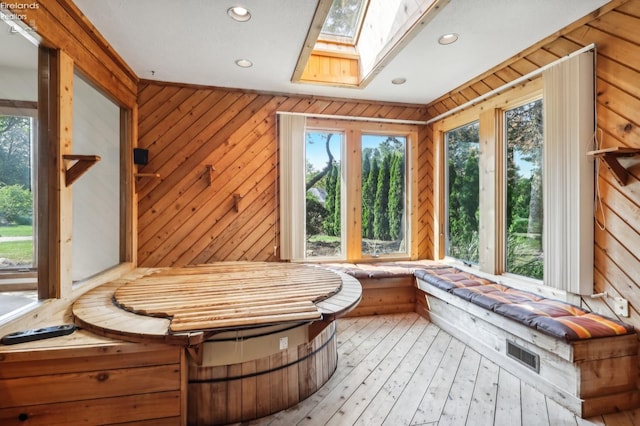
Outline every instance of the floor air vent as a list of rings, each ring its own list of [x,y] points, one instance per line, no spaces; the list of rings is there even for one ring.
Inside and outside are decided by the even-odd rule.
[[[537,373],[539,373],[539,355],[530,351],[519,345],[513,342],[507,340],[507,355],[511,358],[516,360],[535,371]]]

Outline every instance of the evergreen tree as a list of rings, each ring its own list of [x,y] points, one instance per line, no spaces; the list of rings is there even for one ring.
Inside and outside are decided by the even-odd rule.
[[[327,214],[323,224],[323,228],[326,234],[330,236],[340,236],[340,230],[340,165],[334,164],[327,176],[327,193],[325,203],[325,207]]]
[[[479,222],[478,212],[479,204],[479,168],[478,155],[477,151],[472,151],[465,164],[464,174],[462,180],[460,190],[460,200],[463,214],[465,218],[465,222],[469,226],[470,230],[478,230]]]
[[[397,152],[392,155],[390,174],[390,184],[388,205],[389,227],[389,231],[391,239],[396,240],[400,239],[403,235],[402,222],[404,214],[404,159],[401,153]]]
[[[27,189],[31,189],[30,164],[31,146],[30,148],[31,126],[29,117],[13,116],[0,116],[0,184],[7,185],[19,185]]]
[[[389,182],[391,155],[386,155],[382,163],[378,176],[375,202],[374,207],[375,214],[374,219],[373,231],[375,239],[384,240],[390,239],[389,232],[388,202],[389,198]]]
[[[341,180],[340,169],[338,165],[336,165],[332,174],[335,180],[335,195],[333,217],[333,236],[341,236]]]
[[[541,177],[543,133],[543,103],[540,99],[506,112],[508,148],[513,151],[517,150],[521,156],[521,160],[531,163],[531,175],[528,214],[528,233],[539,233],[542,225],[542,181]],[[508,182],[509,191],[513,191],[518,182],[522,177],[518,174],[514,180]],[[516,202],[510,197],[509,202]],[[508,220],[513,216],[508,215]]]
[[[369,175],[371,172],[371,150],[367,149],[362,152],[362,238],[368,238],[366,231],[369,225],[369,219],[371,215],[371,211],[370,207],[373,203],[373,196],[368,193],[367,182],[369,179]],[[368,199],[369,195],[371,199]]]
[[[363,184],[362,205],[363,212],[362,221],[362,238],[372,239],[374,236],[373,230],[375,213],[375,204],[379,167],[377,159],[371,154],[367,156],[370,164],[369,171]],[[362,179],[365,179],[364,174]]]
[[[334,172],[335,167],[332,167],[326,177],[326,190],[325,207],[327,214],[323,222],[323,226],[324,232],[328,235],[332,236],[334,235],[333,231],[334,227],[333,223],[334,217],[335,206],[336,192],[336,182]]]
[[[448,236],[449,240],[447,255],[466,261],[477,262],[479,258],[478,244],[479,200],[479,175],[478,162],[479,140],[478,123],[474,122],[451,131],[447,135],[449,183],[448,212]]]

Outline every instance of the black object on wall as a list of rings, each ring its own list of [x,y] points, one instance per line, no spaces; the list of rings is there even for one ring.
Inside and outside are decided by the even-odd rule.
[[[139,148],[134,148],[133,150],[133,154],[134,164],[141,165],[146,165],[148,162],[148,151],[147,149]]]

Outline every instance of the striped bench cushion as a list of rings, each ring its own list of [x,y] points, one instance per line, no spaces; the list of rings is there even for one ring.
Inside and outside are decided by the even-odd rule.
[[[574,341],[593,338],[614,336],[635,333],[635,329],[626,323],[587,311],[577,306],[561,301],[542,297],[533,293],[515,289],[474,275],[455,268],[441,268],[416,271],[415,275],[422,280],[439,288],[484,308],[550,335],[568,341]]]
[[[440,268],[444,266],[428,261],[397,261],[395,262],[359,263],[332,263],[320,264],[324,267],[337,271],[346,273],[357,278],[383,278],[406,277],[413,277],[416,270]]]

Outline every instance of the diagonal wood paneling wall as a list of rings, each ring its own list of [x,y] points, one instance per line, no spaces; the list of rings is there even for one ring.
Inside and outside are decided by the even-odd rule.
[[[143,81],[138,88],[140,145],[150,149],[151,162],[139,171],[161,173],[161,179],[144,178],[138,179],[139,212],[139,261],[142,266],[180,265],[218,260],[277,260],[276,245],[277,202],[275,197],[276,147],[275,111],[289,111],[420,120],[436,116],[591,43],[598,45],[597,70],[597,113],[599,138],[603,147],[618,146],[640,147],[640,9],[640,0],[614,0],[607,5],[425,107],[260,94],[242,91],[165,84]],[[605,167],[600,168],[598,183],[602,200],[597,214],[606,221],[606,229],[596,228],[595,255],[595,290],[630,300],[631,318],[625,319],[640,327],[640,160],[630,159],[630,182],[622,188]],[[420,257],[432,258],[434,213],[432,196],[433,136],[430,127],[420,133],[419,203],[420,207]],[[612,298],[601,301],[592,299],[582,301],[589,307],[611,315]],[[234,211],[233,194],[240,194],[239,212]],[[216,167],[209,187],[207,165]]]
[[[602,147],[622,146],[640,148],[640,30],[640,0],[620,0],[611,2],[602,8],[463,86],[456,89],[427,106],[430,118],[436,116],[570,53],[592,43],[597,44],[597,117],[598,139]],[[627,186],[620,186],[605,166],[599,168],[598,185],[602,203],[597,205],[597,219],[604,227],[596,226],[595,241],[595,292],[607,291],[611,297],[602,300],[587,298],[583,299],[583,304],[612,316],[613,297],[620,296],[630,301],[630,318],[622,318],[640,328],[640,156],[628,162],[631,175]]]
[[[137,181],[139,227],[138,238],[138,257],[140,266],[177,266],[227,260],[269,261],[279,259],[276,247],[279,236],[277,231],[278,209],[276,188],[277,148],[276,111],[284,111],[415,120],[425,120],[426,108],[417,106],[254,93],[246,91],[180,85],[143,81],[139,87],[139,147],[149,149],[150,163],[138,170],[142,173],[160,173],[160,178],[140,177]],[[429,215],[425,213],[421,217],[423,231],[420,235],[421,257],[429,257]],[[420,194],[428,194],[427,172],[421,168]],[[421,162],[427,162],[426,140],[422,140]],[[234,196],[239,196],[237,211],[234,202]]]

